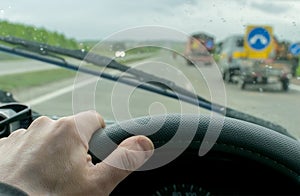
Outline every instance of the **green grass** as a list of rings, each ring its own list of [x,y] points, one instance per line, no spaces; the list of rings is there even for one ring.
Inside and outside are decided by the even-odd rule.
[[[299,78],[300,74],[300,65],[299,65],[296,71],[296,76],[298,76]],[[299,62],[299,64],[300,64],[300,63]]]
[[[23,73],[12,74],[0,76],[0,89],[2,90],[11,92],[20,90],[24,90],[24,89],[38,86],[47,85],[48,83],[55,82],[68,78],[75,77],[76,73],[77,72],[65,69],[52,69],[50,70],[46,70],[38,71]],[[146,54],[137,55],[132,58],[126,59],[125,57],[122,61],[122,59],[118,59],[119,62],[125,64],[146,59],[155,54],[158,51],[153,51],[148,54],[147,56]],[[95,68],[94,66],[88,67],[89,68]]]
[[[0,59],[1,61],[14,60],[21,60],[24,58],[14,55],[0,52]]]
[[[36,86],[45,85],[52,82],[56,82],[64,79],[74,77],[76,73],[76,72],[68,70],[62,69],[53,69],[49,70],[37,71],[25,73],[12,74],[3,76],[0,76],[0,88],[1,90],[10,91],[23,90],[27,88],[36,87]]]

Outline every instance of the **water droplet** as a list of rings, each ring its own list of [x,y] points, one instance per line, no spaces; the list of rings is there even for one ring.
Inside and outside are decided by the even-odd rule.
[[[3,14],[4,13],[4,9],[0,9],[0,13]]]
[[[293,26],[296,26],[296,22],[294,21],[292,22]]]
[[[41,46],[40,51],[44,51],[44,48],[42,47]]]
[[[81,52],[85,52],[85,49],[81,49]]]
[[[263,88],[259,88],[259,92],[263,92]]]
[[[211,20],[210,18],[209,22],[213,22],[212,18]]]

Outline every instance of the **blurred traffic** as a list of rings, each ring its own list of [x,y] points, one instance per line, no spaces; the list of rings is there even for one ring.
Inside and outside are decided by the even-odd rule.
[[[238,35],[231,35],[223,40],[216,43],[213,35],[209,33],[203,33],[192,34],[187,42],[185,49],[185,56],[187,59],[187,64],[204,65],[210,65],[213,58],[218,65],[222,74],[224,81],[228,83],[237,83],[241,89],[246,89],[252,86],[261,85],[267,86],[275,84],[279,84],[282,91],[288,91],[290,82],[298,83],[297,79],[300,75],[299,63],[300,47],[300,41],[295,43],[284,40],[279,40],[274,34],[272,26],[262,25],[248,25],[245,29],[245,33]]]

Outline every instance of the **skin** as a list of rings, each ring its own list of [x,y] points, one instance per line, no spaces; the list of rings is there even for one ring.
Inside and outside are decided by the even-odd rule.
[[[87,154],[88,148],[88,143],[93,133],[97,130],[105,127],[104,121],[100,115],[93,111],[88,111],[71,116],[62,118],[56,121],[46,117],[41,117],[35,120],[27,130],[23,129],[18,130],[12,133],[9,137],[0,139],[0,181],[12,185],[21,189],[30,195],[109,195],[116,186],[120,182],[134,170],[140,167],[153,153],[153,144],[146,136],[134,136],[124,140],[114,152],[107,157],[108,160],[121,165],[118,168],[111,166],[104,161],[95,165],[91,161],[91,156]],[[118,169],[120,168],[129,168],[127,169]]]

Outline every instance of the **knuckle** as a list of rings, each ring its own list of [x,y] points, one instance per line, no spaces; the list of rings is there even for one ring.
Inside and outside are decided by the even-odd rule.
[[[51,125],[54,121],[50,118],[46,116],[41,116],[39,117],[32,122],[30,126],[29,126],[27,130],[34,129],[37,127],[42,127]]]
[[[76,128],[75,123],[73,118],[65,117],[64,117],[60,118],[60,119],[56,121],[55,126],[56,130],[58,130],[60,132],[67,133],[65,134],[70,134],[74,133]]]
[[[69,138],[69,141],[78,142],[80,142],[81,144],[82,140],[81,137],[78,132],[75,120],[73,117],[63,117],[56,121],[54,128],[54,132],[55,137],[65,138]]]
[[[26,132],[26,129],[19,129],[14,131],[10,134],[11,138],[13,136],[21,135]]]
[[[34,122],[45,123],[53,122],[54,121],[50,118],[46,116],[41,116],[37,118]]]

